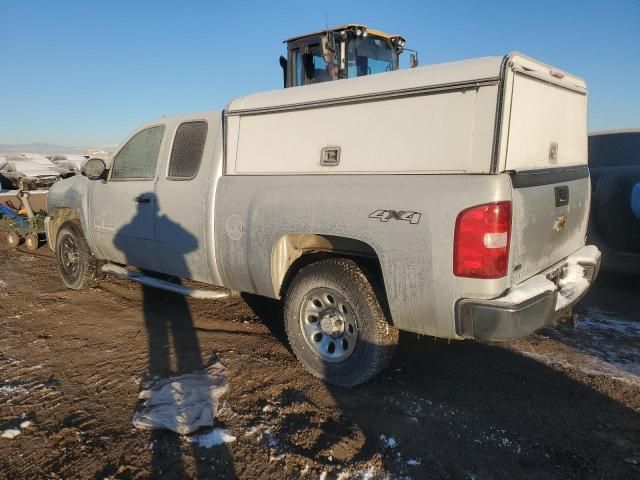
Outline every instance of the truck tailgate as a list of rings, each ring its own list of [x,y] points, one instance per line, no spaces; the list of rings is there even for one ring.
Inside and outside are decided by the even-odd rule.
[[[556,175],[558,179],[568,179],[542,185],[522,186],[533,180],[525,174],[516,174],[511,177],[514,187],[512,196],[513,208],[511,251],[511,274],[512,283],[517,283],[553,265],[582,247],[585,242],[589,208],[590,186],[587,168],[566,170],[563,178],[561,172],[549,172],[549,179]],[[580,175],[584,178],[574,178]]]
[[[523,57],[515,57],[510,64],[511,68],[506,80],[510,88],[510,103],[505,107],[506,142],[503,170],[511,175],[513,190],[513,210],[510,266],[512,283],[517,283],[553,265],[582,247],[585,243],[590,197],[590,183],[587,165],[587,100],[586,89],[582,80]]]

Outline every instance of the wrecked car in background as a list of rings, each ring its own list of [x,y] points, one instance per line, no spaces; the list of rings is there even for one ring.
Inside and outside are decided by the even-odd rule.
[[[76,170],[69,165],[63,164],[57,165],[43,155],[22,153],[24,154],[11,154],[0,156],[0,184],[3,190],[13,190],[18,189],[30,191],[33,190],[47,190],[52,185],[59,180],[76,174]]]
[[[60,154],[54,155],[46,155],[56,166],[66,168],[73,171],[77,174],[81,172],[84,164],[89,157],[88,155]]]

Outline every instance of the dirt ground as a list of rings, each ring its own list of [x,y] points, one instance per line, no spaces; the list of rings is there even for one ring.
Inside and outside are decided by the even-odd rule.
[[[115,279],[104,280],[95,289],[79,292],[64,289],[47,247],[32,253],[0,249],[0,431],[19,429],[16,438],[0,438],[0,478],[168,478],[327,479],[426,478],[640,478],[640,282],[602,275],[595,288],[580,306],[584,319],[576,329],[569,327],[545,331],[517,342],[496,346],[404,335],[391,367],[372,382],[354,389],[332,388],[307,374],[289,351],[282,332],[279,304],[249,297],[221,302],[189,300]],[[131,424],[141,385],[152,376],[191,371],[219,359],[227,367],[230,384],[217,417],[217,425],[228,429],[237,441],[207,449],[169,432],[136,430]]]

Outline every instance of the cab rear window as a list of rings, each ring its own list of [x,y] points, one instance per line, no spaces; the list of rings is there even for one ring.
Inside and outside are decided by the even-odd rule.
[[[175,135],[169,165],[168,178],[191,178],[195,176],[199,169],[203,154],[207,133],[207,123],[203,121],[195,121],[191,122],[182,123],[178,128]]]

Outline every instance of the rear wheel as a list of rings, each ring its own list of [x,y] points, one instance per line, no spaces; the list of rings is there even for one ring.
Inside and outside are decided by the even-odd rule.
[[[398,341],[398,331],[389,323],[373,286],[364,271],[353,261],[346,259],[330,259],[320,261],[304,267],[294,278],[287,292],[285,302],[285,327],[292,350],[307,370],[315,376],[337,386],[354,386],[367,381],[387,366],[393,355]]]
[[[81,228],[76,222],[67,222],[60,229],[56,238],[56,260],[60,274],[64,283],[68,288],[78,290],[87,288],[94,284],[99,276],[100,268],[99,262],[93,255],[90,250],[82,233]]]
[[[20,244],[22,242],[22,238],[15,232],[8,232],[6,235],[6,239],[7,245],[11,248],[17,248]]]
[[[25,238],[25,247],[30,251],[34,251],[38,249],[40,245],[39,239],[38,235],[34,233],[29,233]]]

